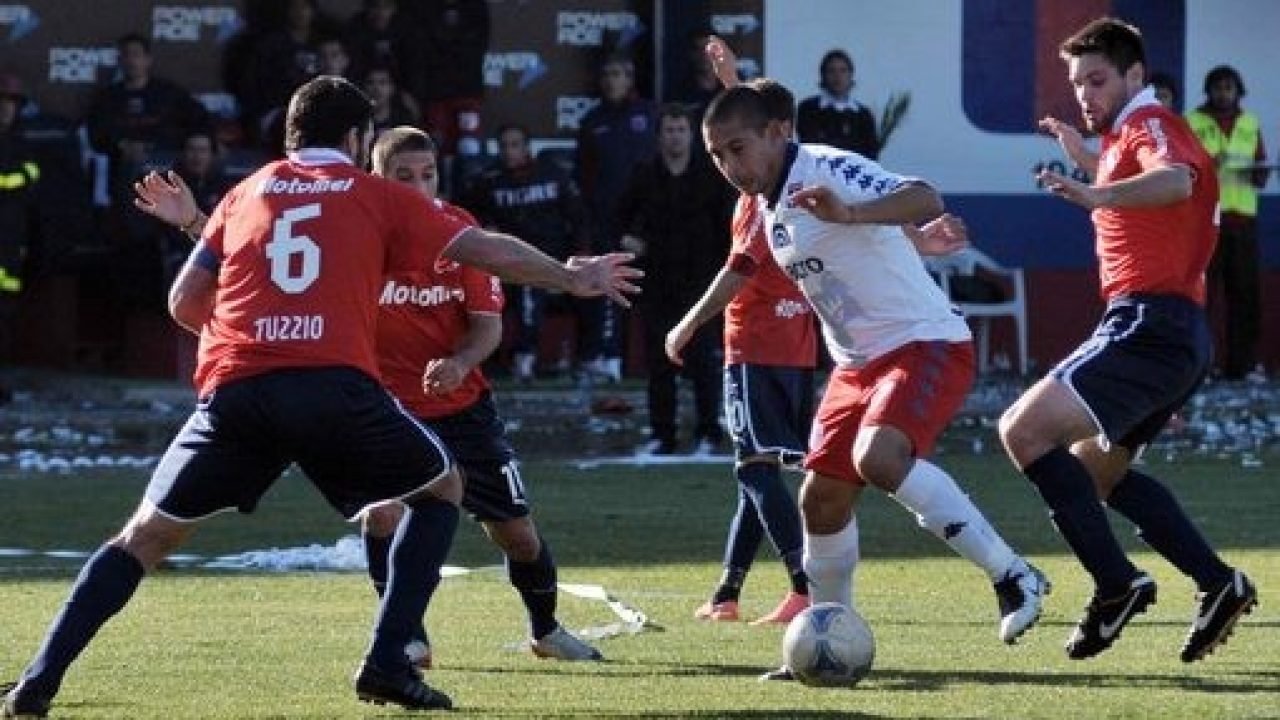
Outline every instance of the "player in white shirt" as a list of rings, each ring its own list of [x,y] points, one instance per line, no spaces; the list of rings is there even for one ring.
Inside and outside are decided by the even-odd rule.
[[[794,144],[776,121],[770,122],[762,97],[752,88],[740,86],[718,96],[705,111],[703,131],[708,149],[724,176],[744,193],[762,195],[768,239],[773,256],[807,296],[822,323],[824,338],[836,365],[816,416],[800,499],[805,528],[805,570],[810,579],[812,602],[835,601],[852,606],[852,574],[859,555],[854,510],[863,488],[869,484],[892,494],[922,525],[987,573],[994,585],[1001,610],[999,637],[1010,644],[1037,621],[1049,585],[1042,573],[1013,551],[944,470],[923,459],[966,397],[974,377],[974,354],[967,324],[926,271],[904,227],[942,214],[939,193],[922,181],[892,174],[862,156],[825,146]]]

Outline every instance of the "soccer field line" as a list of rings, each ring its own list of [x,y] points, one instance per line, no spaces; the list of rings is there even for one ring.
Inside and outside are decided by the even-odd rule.
[[[169,556],[168,563],[176,567],[241,571],[287,572],[292,571],[325,572],[363,572],[367,569],[362,541],[357,535],[341,537],[332,547],[316,544],[293,548],[275,548],[215,556],[184,553]],[[557,584],[561,592],[585,600],[602,603],[618,621],[581,628],[577,633],[588,639],[598,639],[664,629],[650,619],[645,612],[619,599],[601,584],[561,583]],[[65,549],[37,550],[28,548],[0,547],[0,558],[31,558],[38,557],[67,560],[86,560],[92,553],[88,551]],[[446,564],[441,569],[442,578],[456,577],[477,573],[502,571],[504,567],[496,565],[471,568]],[[3,573],[57,570],[51,566],[0,568]]]

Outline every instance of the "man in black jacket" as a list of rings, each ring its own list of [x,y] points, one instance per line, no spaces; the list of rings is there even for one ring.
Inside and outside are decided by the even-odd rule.
[[[802,142],[825,144],[856,153],[875,161],[881,148],[875,119],[870,109],[852,97],[852,90],[855,85],[855,68],[851,57],[844,50],[834,49],[824,55],[820,64],[820,94],[807,98],[799,104],[797,112],[797,134]]]
[[[656,454],[673,454],[677,445],[677,373],[682,373],[694,386],[696,422],[693,437],[694,452],[710,452],[723,442],[723,432],[719,422],[721,400],[720,370],[722,363],[719,327],[705,325],[686,348],[683,370],[668,360],[664,348],[666,332],[679,321],[718,272],[728,254],[728,233],[735,194],[703,154],[693,152],[692,114],[685,106],[671,104],[661,108],[658,118],[658,153],[653,160],[637,167],[618,205],[617,222],[623,233],[622,248],[636,253],[647,273],[644,293],[637,304],[644,320],[651,438],[643,450]]]

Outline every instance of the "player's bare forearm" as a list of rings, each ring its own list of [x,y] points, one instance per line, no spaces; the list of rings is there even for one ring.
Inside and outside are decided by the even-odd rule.
[[[739,78],[737,72],[737,60],[736,55],[720,37],[713,35],[708,38],[706,46],[704,50],[710,61],[717,78],[725,88],[731,88],[739,85]]]
[[[888,224],[923,223],[939,216],[944,208],[941,196],[931,187],[923,183],[911,182],[885,195],[868,201],[849,205],[848,223],[867,224]]]
[[[1192,192],[1192,181],[1189,169],[1185,165],[1155,167],[1132,177],[1094,187],[1098,192],[1097,207],[1154,207],[1172,204],[1188,199]]]
[[[488,313],[468,312],[468,328],[452,357],[469,370],[484,362],[500,345],[502,337],[502,317],[496,313]]]
[[[664,348],[669,359],[677,365],[683,365],[682,350],[701,327],[714,317],[723,311],[736,294],[749,280],[747,276],[732,270],[726,266],[722,268],[704,293],[686,313],[678,323],[669,330],[664,340]]]
[[[189,261],[179,272],[170,289],[168,300],[169,311],[174,320],[181,326],[194,334],[199,335],[202,327],[212,317],[217,283],[216,274]]]
[[[446,248],[442,255],[447,258],[469,266],[479,268],[497,276],[510,283],[536,286],[556,290],[571,292],[575,289],[573,274],[565,265],[522,240],[510,235],[473,228],[463,233]]]
[[[750,278],[724,266],[718,273],[699,300],[687,311],[682,321],[696,328],[701,326],[723,311]]]

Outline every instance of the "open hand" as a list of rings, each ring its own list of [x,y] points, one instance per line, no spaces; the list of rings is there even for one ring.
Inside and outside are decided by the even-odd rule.
[[[186,226],[200,212],[190,189],[177,173],[171,170],[162,174],[152,170],[134,184],[135,195],[134,203],[137,208],[168,224],[179,227]]]
[[[632,282],[644,277],[643,271],[627,264],[636,258],[633,253],[616,252],[598,256],[573,256],[566,262],[566,266],[574,276],[570,293],[580,297],[591,297],[606,296],[624,307],[630,307],[631,303],[626,296],[640,293],[640,287]]]

